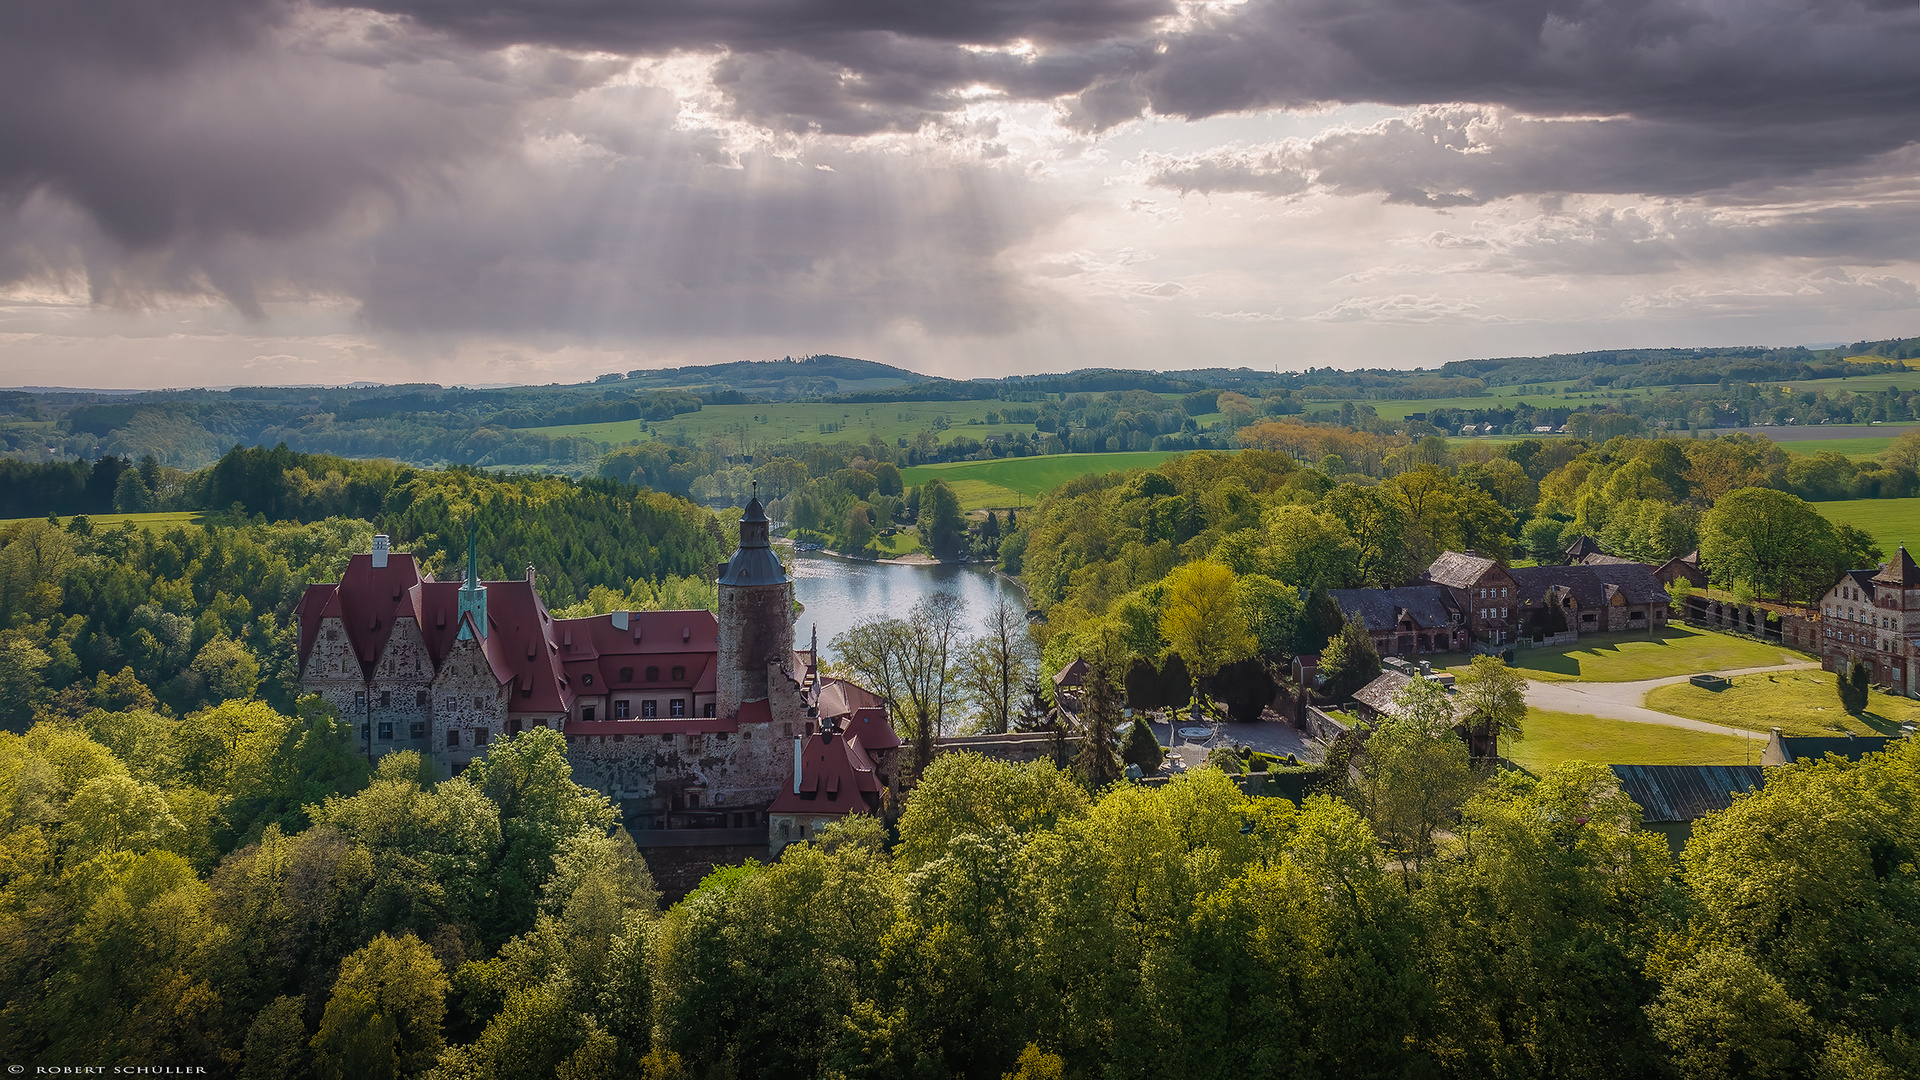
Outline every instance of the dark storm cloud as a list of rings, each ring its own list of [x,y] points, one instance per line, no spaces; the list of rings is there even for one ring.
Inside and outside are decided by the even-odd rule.
[[[1367,196],[1439,208],[1556,192],[1690,197],[1729,206],[1778,191],[1912,185],[1899,151],[1920,136],[1920,5],[1822,0],[1266,0],[1210,9],[1154,0],[384,0],[371,3],[286,0],[0,0],[0,277],[84,267],[100,300],[138,304],[143,290],[214,293],[256,312],[270,290],[351,297],[377,325],[436,331],[467,328],[694,333],[699,325],[768,330],[902,319],[933,327],[1010,327],[1024,319],[999,256],[1049,217],[1030,186],[985,169],[904,155],[812,156],[804,167],[676,131],[676,103],[652,97],[607,122],[581,112],[630,57],[702,54],[732,116],[781,133],[957,132],[957,111],[983,87],[1008,99],[1057,103],[1072,126],[1098,132],[1150,111],[1179,118],[1331,102],[1442,103],[1401,121],[1298,143],[1144,159],[1153,181],[1184,190]],[[1903,210],[1859,206],[1859,222],[1714,218],[1634,246],[1627,224],[1587,230],[1589,249],[1678,254],[1767,230],[1810,251],[1849,235],[1878,252]],[[1578,232],[1474,239],[1522,263],[1573,250]],[[544,161],[528,146],[545,138],[560,157]]]
[[[1842,162],[1859,162],[1863,145],[1873,145],[1886,125],[1872,118],[1838,117],[1817,125],[1783,125],[1761,120],[1739,129],[1627,117],[1558,120],[1523,117],[1487,106],[1430,106],[1359,129],[1333,129],[1314,138],[1254,146],[1227,146],[1187,155],[1145,154],[1142,160],[1150,183],[1187,192],[1241,192],[1285,197],[1317,190],[1345,196],[1378,195],[1391,202],[1434,207],[1473,206],[1512,196],[1551,193],[1625,194],[1670,197],[1719,192],[1730,198],[1811,177]],[[1890,162],[1872,170],[1902,172],[1905,166]]]
[[[694,338],[720,327],[747,331],[823,333],[910,323],[938,333],[996,333],[1011,329],[1033,316],[1015,281],[996,264],[1002,250],[1034,229],[1038,204],[1018,178],[967,163],[928,171],[904,170],[883,155],[822,154],[802,163],[749,152],[727,166],[709,137],[670,129],[676,103],[661,91],[618,93],[601,106],[607,114],[648,117],[648,142],[594,167],[519,159],[471,177],[449,199],[415,211],[382,232],[369,253],[367,278],[358,285],[366,317],[382,327],[425,333],[476,331],[552,333],[590,340],[601,335]],[[591,118],[574,125],[596,135]]]

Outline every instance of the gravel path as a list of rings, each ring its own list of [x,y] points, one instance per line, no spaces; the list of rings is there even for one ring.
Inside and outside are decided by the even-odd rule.
[[[1530,706],[1546,710],[1597,716],[1631,722],[1656,724],[1711,733],[1730,734],[1761,740],[1770,737],[1764,733],[1694,720],[1646,708],[1643,704],[1646,695],[1655,688],[1685,682],[1692,676],[1683,675],[1628,682],[1547,682],[1528,680],[1527,701]],[[1803,661],[1780,665],[1737,669],[1712,673],[1727,676],[1817,668],[1819,663]]]

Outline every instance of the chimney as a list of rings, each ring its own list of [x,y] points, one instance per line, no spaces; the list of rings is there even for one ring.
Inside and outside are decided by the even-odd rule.
[[[371,565],[376,568],[385,568],[388,564],[388,559],[390,551],[390,538],[385,534],[378,534],[373,537],[371,553]]]
[[[526,566],[525,579],[529,584],[535,582],[535,568],[531,563]]]

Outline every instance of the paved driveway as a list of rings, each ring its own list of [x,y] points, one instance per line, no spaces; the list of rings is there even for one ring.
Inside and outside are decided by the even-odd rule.
[[[1545,710],[1597,716],[1631,722],[1656,724],[1711,733],[1732,734],[1765,741],[1768,734],[1694,720],[1646,708],[1642,703],[1649,692],[1658,687],[1686,682],[1691,676],[1683,675],[1657,679],[1628,682],[1548,682],[1527,680],[1527,704]],[[1818,668],[1817,662],[1798,662],[1789,664],[1731,670],[1712,673],[1724,676]]]

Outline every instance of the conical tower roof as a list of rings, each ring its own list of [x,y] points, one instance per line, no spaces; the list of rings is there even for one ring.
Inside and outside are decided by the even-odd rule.
[[[1920,567],[1908,553],[1902,543],[1893,556],[1873,579],[1874,583],[1904,588],[1920,587]]]
[[[719,579],[719,584],[727,586],[752,586],[785,584],[788,580],[784,567],[771,549],[770,523],[755,491],[739,523],[739,545]]]

